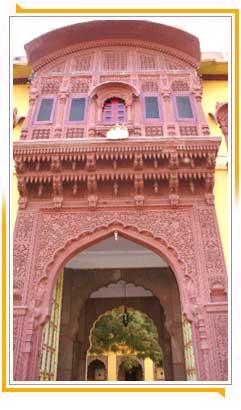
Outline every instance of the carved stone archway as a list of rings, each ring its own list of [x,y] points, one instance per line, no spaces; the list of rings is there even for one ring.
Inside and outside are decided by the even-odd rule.
[[[106,93],[108,98],[113,95],[109,95],[113,92],[113,88],[116,92],[117,89],[127,100],[134,94],[134,96],[138,96],[139,94],[139,90],[132,84],[128,82],[119,80],[120,81],[105,81],[92,88],[89,94],[92,99],[95,95],[98,95],[103,104],[104,99],[106,99],[105,97]]]
[[[96,221],[96,227],[92,230],[84,230],[81,234],[71,238],[65,242],[61,248],[57,248],[49,261],[45,256],[45,274],[40,278],[37,286],[38,290],[43,287],[41,285],[46,281],[48,282],[44,294],[42,294],[42,305],[44,313],[50,313],[52,291],[59,272],[62,271],[66,263],[76,254],[94,244],[111,236],[116,232],[124,238],[135,242],[148,248],[157,253],[165,259],[174,272],[179,287],[181,302],[189,318],[191,314],[186,306],[188,298],[186,286],[188,275],[188,268],[186,264],[172,244],[167,242],[166,240],[159,236],[154,237],[153,233],[143,229],[139,229],[134,225],[127,225],[119,221],[116,214],[116,222],[112,221],[108,226],[107,222],[103,225],[98,226]],[[42,317],[39,322],[43,322],[47,319]]]
[[[15,379],[20,380],[35,380],[40,347],[42,326],[47,319],[50,311],[52,290],[59,272],[63,270],[66,262],[78,252],[116,232],[126,238],[143,245],[164,257],[175,274],[179,288],[182,308],[188,319],[192,321],[195,354],[198,377],[203,380],[225,379],[225,356],[210,350],[210,344],[225,343],[225,335],[219,326],[220,320],[226,320],[226,302],[212,303],[209,295],[216,276],[224,289],[227,287],[223,259],[215,214],[212,206],[206,205],[202,207],[170,209],[146,211],[96,212],[94,219],[92,211],[80,212],[67,210],[54,212],[45,210],[38,212],[33,209],[19,211],[15,233],[18,240],[15,241],[15,262],[18,267],[15,277],[15,284],[21,283],[18,288],[18,300],[21,300],[21,305],[15,307],[15,352],[17,359],[15,363]],[[28,339],[19,337],[22,331],[28,328]],[[210,366],[210,360],[218,365]],[[209,247],[212,240],[212,248]]]

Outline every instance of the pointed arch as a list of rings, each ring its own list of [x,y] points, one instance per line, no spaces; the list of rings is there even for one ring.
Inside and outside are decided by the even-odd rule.
[[[186,305],[187,298],[185,286],[185,279],[186,265],[178,253],[178,251],[165,240],[160,237],[156,237],[150,232],[146,230],[140,230],[136,227],[131,225],[125,225],[117,221],[107,225],[99,226],[92,231],[88,231],[82,232],[79,236],[69,239],[62,248],[56,250],[51,260],[47,265],[44,277],[48,279],[48,285],[45,293],[43,299],[42,307],[45,312],[50,310],[52,292],[59,272],[61,272],[68,261],[79,252],[95,244],[100,241],[105,239],[117,233],[125,239],[130,240],[151,250],[162,257],[168,263],[172,270],[176,279],[178,285],[182,306],[185,307]]]

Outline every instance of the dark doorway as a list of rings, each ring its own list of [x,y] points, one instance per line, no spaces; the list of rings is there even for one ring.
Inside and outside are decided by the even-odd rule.
[[[127,371],[126,369],[125,374],[125,381],[139,381],[143,380],[142,371],[142,369],[140,365],[139,366]]]
[[[124,362],[123,360],[119,367],[118,374],[118,380],[121,381],[143,381],[144,379],[143,369],[141,364],[137,362],[136,363],[132,368],[128,369],[125,368]]]
[[[105,366],[103,362],[97,359],[89,363],[87,374],[87,380],[90,381],[100,381],[107,380],[107,374]]]

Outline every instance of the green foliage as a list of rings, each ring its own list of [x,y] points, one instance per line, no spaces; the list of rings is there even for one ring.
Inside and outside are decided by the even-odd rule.
[[[113,310],[107,313],[98,320],[92,332],[90,354],[101,354],[110,351],[117,353],[127,354],[136,354],[138,358],[151,358],[156,364],[162,360],[162,353],[159,344],[157,330],[152,321],[148,316],[138,311],[128,310],[129,316],[129,322],[126,328],[123,324],[122,317],[123,313],[118,310]]]
[[[128,372],[129,371],[130,371],[135,368],[138,367],[138,361],[132,357],[126,356],[122,361],[121,363],[123,368],[124,368],[124,370]]]

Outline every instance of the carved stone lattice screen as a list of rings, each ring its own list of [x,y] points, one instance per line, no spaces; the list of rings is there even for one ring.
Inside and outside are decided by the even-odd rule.
[[[63,281],[64,275],[61,273],[56,283],[53,293],[53,297],[50,320],[46,323],[43,330],[41,352],[39,370],[39,380],[42,381],[48,380],[49,381],[56,381],[57,377],[58,355],[59,339],[60,325],[61,311],[62,301]]]

